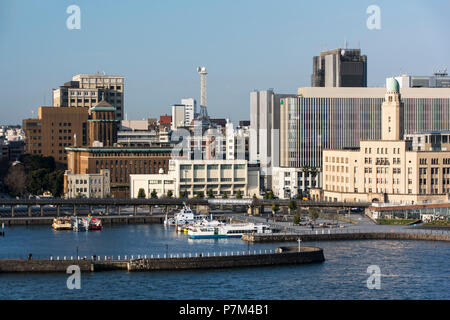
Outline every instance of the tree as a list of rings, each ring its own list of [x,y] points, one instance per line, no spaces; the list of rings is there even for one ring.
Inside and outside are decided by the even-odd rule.
[[[55,197],[60,197],[63,195],[64,189],[64,171],[62,170],[57,170],[50,173],[48,173],[48,179],[47,177],[48,183],[48,189],[52,194]]]
[[[311,184],[314,188],[315,186],[315,178],[319,172],[321,170],[319,169],[314,167],[310,169],[310,173],[312,178]]]
[[[214,198],[214,194],[212,189],[209,189],[207,192],[208,199],[209,198],[211,199]]]
[[[10,167],[4,181],[7,187],[14,195],[15,196],[22,196],[26,193],[27,179],[24,167],[21,165],[16,165],[11,167]]]
[[[241,190],[238,190],[236,195],[236,199],[242,199],[243,198]]]
[[[256,200],[257,198],[256,194],[253,194],[253,199]]]
[[[310,217],[314,222],[318,219],[319,215],[319,213],[317,209],[315,208],[309,208],[309,213]]]
[[[228,197],[228,196],[227,192],[223,192],[222,199],[227,199]]]
[[[304,174],[305,172],[305,177],[310,171],[310,167],[306,165],[303,165],[301,169]]]
[[[200,191],[199,191],[197,192],[196,193],[195,198],[200,199],[204,198],[204,193]]]
[[[141,187],[138,191],[138,193],[137,198],[140,199],[145,199],[146,197],[145,190],[142,188]]]
[[[302,192],[300,189],[299,192],[296,197],[296,200],[302,200],[303,196]]]
[[[273,203],[272,208],[273,215],[274,214],[276,214],[279,210],[279,206],[275,203]]]
[[[158,198],[157,195],[157,193],[155,189],[153,189],[153,191],[151,193],[151,198],[155,199]]]
[[[51,172],[49,169],[45,168],[41,168],[30,172],[28,176],[29,181],[28,184],[28,189],[32,194],[39,195],[48,190],[49,183],[48,176]]]
[[[293,218],[293,223],[294,225],[298,225],[300,222],[300,216],[297,214],[295,214]]]
[[[188,197],[187,192],[188,191],[183,190],[185,191],[180,191],[180,198],[187,198]]]
[[[172,190],[168,190],[167,195],[168,198],[172,198],[173,197],[173,193]]]
[[[271,190],[267,191],[266,191],[264,195],[264,198],[267,199],[273,199],[275,198],[274,195],[273,191]]]
[[[296,201],[292,200],[291,199],[288,205],[288,208],[291,210],[295,210],[297,209],[297,205]]]

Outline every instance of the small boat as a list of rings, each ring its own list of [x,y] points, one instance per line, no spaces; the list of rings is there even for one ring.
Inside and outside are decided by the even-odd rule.
[[[89,230],[101,230],[102,228],[102,223],[101,219],[94,217],[93,216],[90,220],[89,225]]]
[[[55,230],[71,230],[72,228],[72,226],[70,218],[55,218],[53,219],[52,228]]]
[[[258,233],[271,234],[272,230],[269,225],[262,224],[246,223],[237,223],[235,224],[219,224],[215,226],[209,225],[204,226],[192,227],[189,229],[188,234],[189,238],[195,239],[202,238],[241,238],[243,234]]]

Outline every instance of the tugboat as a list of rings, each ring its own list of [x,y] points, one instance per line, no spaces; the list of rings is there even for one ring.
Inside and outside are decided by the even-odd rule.
[[[53,221],[52,228],[55,230],[71,230],[72,228],[71,222],[69,218],[54,218]]]

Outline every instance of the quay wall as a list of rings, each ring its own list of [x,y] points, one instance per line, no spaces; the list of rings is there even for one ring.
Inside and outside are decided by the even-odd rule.
[[[450,241],[450,235],[440,234],[431,234],[409,233],[354,233],[320,234],[310,234],[306,235],[290,234],[279,234],[257,235],[246,234],[240,239],[250,242],[296,242],[299,238],[303,241],[324,241],[347,240],[415,240],[438,241]]]
[[[121,224],[161,224],[165,221],[163,216],[95,216],[102,220],[102,225]],[[6,226],[23,225],[46,225],[51,226],[53,222],[54,217],[17,217],[13,218],[9,217],[10,218],[0,218],[0,226],[3,222]]]
[[[319,263],[325,260],[322,249],[318,248],[310,248],[304,247],[301,252],[293,251],[267,254],[223,256],[198,257],[163,259],[145,259],[131,260],[128,264],[128,271],[144,271],[167,270],[206,269],[223,268],[249,267],[282,265],[293,264],[300,264]]]
[[[39,272],[43,273],[46,272],[66,272],[67,268],[72,265],[76,265],[80,267],[81,272],[91,272],[91,261],[87,260],[36,260],[14,259],[0,259],[0,273],[17,273],[30,272],[28,273]]]

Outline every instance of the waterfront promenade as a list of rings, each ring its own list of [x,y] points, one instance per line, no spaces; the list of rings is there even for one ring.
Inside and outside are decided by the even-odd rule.
[[[268,224],[273,228],[280,232],[267,235],[258,234],[254,235],[244,235],[242,240],[252,242],[265,242],[296,241],[300,239],[303,241],[321,241],[344,240],[421,240],[450,241],[450,229],[424,229],[419,226],[397,225],[378,225],[374,223],[366,217],[363,217],[355,223],[345,223],[341,222],[337,223],[343,228],[313,228],[305,226],[294,225],[292,222],[275,222],[266,218],[249,216],[239,218],[243,221]]]

